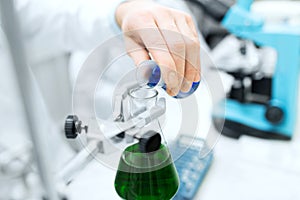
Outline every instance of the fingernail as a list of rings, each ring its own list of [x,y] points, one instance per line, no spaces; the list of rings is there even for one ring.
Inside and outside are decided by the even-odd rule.
[[[188,92],[190,90],[192,83],[187,81],[184,81],[181,89],[183,92]]]
[[[170,88],[172,89],[167,89],[167,93],[171,96],[175,96],[179,93],[178,92],[175,88]]]
[[[201,78],[200,74],[196,74],[196,76],[194,78],[194,82],[198,82],[202,79]]]
[[[168,75],[168,78],[169,86],[177,87],[178,85],[178,78],[175,71],[171,71]]]

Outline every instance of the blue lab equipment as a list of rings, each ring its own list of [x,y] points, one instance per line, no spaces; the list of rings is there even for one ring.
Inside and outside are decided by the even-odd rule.
[[[155,61],[151,60],[147,60],[143,62],[137,67],[137,77],[138,81],[142,84],[146,84],[147,86],[152,88],[157,86],[162,87],[165,91],[167,86],[163,80],[160,67],[159,67]],[[178,99],[182,98],[185,98],[189,96],[194,93],[197,89],[200,83],[200,81],[198,82],[193,82],[191,89],[187,92],[186,93],[181,91],[175,96],[173,97]]]
[[[231,7],[227,6],[218,0],[206,1],[208,0],[189,0],[201,6],[206,12],[210,16],[221,23],[228,31],[242,40],[248,40],[252,41],[259,47],[272,47],[277,53],[277,62],[272,77],[256,78],[255,72],[247,74],[240,69],[234,72],[229,72],[239,84],[233,85],[224,106],[226,111],[224,116],[214,116],[214,122],[216,126],[223,134],[231,137],[238,138],[243,134],[264,138],[290,140],[292,136],[295,128],[297,114],[298,94],[298,83],[300,68],[300,27],[292,26],[284,23],[273,25],[264,24],[264,19],[249,11],[254,0],[238,0],[236,4]],[[251,85],[249,89],[244,85],[244,78],[251,79]],[[225,118],[225,123],[223,128],[218,122],[220,118]],[[241,54],[245,54],[246,50],[241,48]]]
[[[229,31],[240,38],[251,40],[259,46],[265,46],[274,48],[277,53],[277,61],[274,73],[271,82],[270,97],[269,101],[263,104],[244,102],[233,99],[227,99],[226,105],[225,126],[223,133],[230,136],[238,137],[242,134],[247,134],[265,138],[284,139],[291,139],[295,126],[297,114],[298,83],[300,68],[300,27],[294,27],[288,24],[268,25],[264,24],[264,20],[250,12],[250,8],[253,0],[239,0],[236,4],[228,10],[222,21],[222,25]],[[263,87],[261,84],[256,87]]]
[[[182,135],[170,146],[170,150],[173,158],[179,157],[175,162],[175,166],[177,170],[180,180],[180,185],[177,194],[173,198],[173,200],[192,200],[195,196],[199,189],[205,177],[208,172],[213,160],[213,152],[211,151],[206,154],[202,156],[201,152],[205,146],[205,140],[198,138],[194,138],[195,141],[190,145],[184,141],[190,141],[192,140],[191,136]]]

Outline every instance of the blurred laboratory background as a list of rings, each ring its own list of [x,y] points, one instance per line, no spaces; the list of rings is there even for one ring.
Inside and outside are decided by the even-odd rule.
[[[142,122],[147,125],[147,120],[159,120],[158,132],[163,132],[161,142],[169,148],[179,179],[178,191],[172,199],[179,200],[218,200],[222,199],[239,200],[291,200],[300,199],[299,185],[300,175],[300,99],[299,95],[300,53],[300,0],[155,0],[159,4],[190,13],[197,25],[201,46],[201,82],[197,90],[190,96],[184,99],[176,99],[169,96],[161,88],[149,116],[141,114],[141,110],[124,116],[124,102],[131,96],[127,94],[131,86],[127,85],[135,74],[135,64],[125,52],[121,31],[114,20],[114,10],[121,1],[79,0],[42,1],[36,0],[0,0],[0,67],[0,111],[2,123],[0,127],[0,200],[33,200],[37,199],[100,200],[122,199],[117,192],[115,179],[122,151],[133,142],[149,144],[158,135],[151,135],[144,138],[133,132]]]

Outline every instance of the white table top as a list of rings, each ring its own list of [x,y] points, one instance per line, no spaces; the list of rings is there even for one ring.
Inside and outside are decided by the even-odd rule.
[[[265,140],[247,136],[243,136],[238,140],[228,138],[222,136],[218,142],[214,150],[214,159],[211,167],[194,200],[218,200],[222,199],[239,200],[264,200],[268,199],[277,200],[291,200],[300,199],[300,194],[299,190],[300,182],[300,122],[298,124],[292,141],[283,141]],[[81,200],[83,199],[96,200],[102,199],[107,200],[114,199],[120,199],[115,191],[114,186],[115,171],[104,166],[96,161],[92,161],[78,176],[72,184],[68,187],[68,191],[72,200]],[[200,122],[201,127],[201,131],[209,130],[205,126],[210,126],[210,114],[208,94],[205,90],[205,85],[203,82],[196,92],[198,92],[202,95],[200,99],[200,117],[203,123]],[[168,118],[168,112],[166,118],[170,119],[179,115],[169,112],[170,118]],[[300,112],[298,112],[298,123],[300,119]],[[172,130],[165,132],[172,133]],[[168,109],[172,111],[177,109]],[[187,109],[194,109],[193,107]]]
[[[201,187],[200,187],[195,199],[208,200],[218,200],[222,199],[241,200],[264,200],[268,199],[277,200],[291,200],[300,199],[300,194],[299,190],[300,182],[300,131],[296,131],[292,141],[277,141],[265,140],[247,136],[243,136],[238,140],[222,137],[214,149],[215,155],[212,165]],[[120,199],[117,195],[114,189],[114,185],[115,171],[104,166],[96,161],[92,161],[78,176],[72,184],[68,187],[68,191],[72,200],[76,200],[87,199],[91,200],[108,199]],[[300,129],[298,124],[297,130]]]

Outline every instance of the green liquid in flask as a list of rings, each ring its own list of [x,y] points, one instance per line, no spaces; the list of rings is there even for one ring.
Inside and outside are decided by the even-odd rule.
[[[159,150],[155,152],[151,153],[150,159],[144,154],[140,153],[139,148],[139,144],[135,144],[126,148],[125,152],[132,152],[128,159],[136,163],[142,163],[143,167],[144,168],[140,168],[140,166],[134,165],[129,164],[123,156],[120,160],[119,166],[116,177],[115,182],[115,188],[119,196],[124,199],[129,200],[170,200],[176,193],[178,189],[179,185],[179,179],[173,162],[171,156],[166,147],[162,143]],[[154,168],[145,171],[145,167],[147,164],[148,161],[149,166],[153,166]],[[152,163],[159,160],[160,164],[154,166]]]

